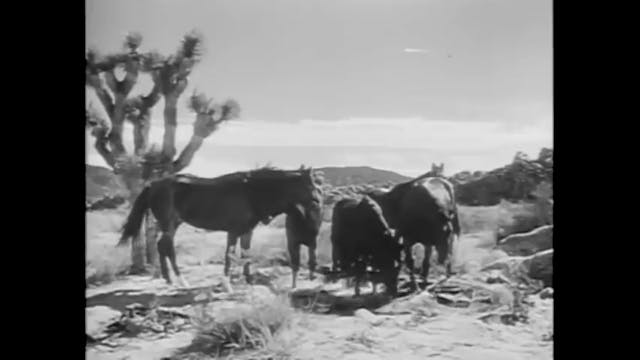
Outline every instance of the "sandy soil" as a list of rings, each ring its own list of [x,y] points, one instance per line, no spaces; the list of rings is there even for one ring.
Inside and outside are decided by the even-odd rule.
[[[536,294],[529,298],[533,305],[530,310],[528,323],[517,323],[511,326],[500,323],[485,323],[478,318],[488,311],[477,307],[455,308],[441,305],[433,301],[423,303],[421,311],[416,311],[415,301],[407,315],[379,315],[384,321],[376,326],[359,317],[315,314],[296,310],[292,320],[274,339],[268,353],[273,359],[407,359],[553,359],[553,342],[543,340],[553,330],[553,299],[540,299]],[[214,288],[220,284],[222,265],[205,264],[184,266],[184,275],[191,285],[191,289],[180,289],[165,284],[163,280],[149,277],[124,277],[106,285],[89,287],[86,292],[88,309],[102,305],[118,311],[125,311],[126,306],[132,303],[147,304],[154,301],[163,306],[191,313],[199,303],[198,296],[202,291]],[[178,350],[187,347],[194,338],[195,330],[188,329],[174,333],[143,334],[133,337],[113,337],[104,345],[87,345],[87,359],[161,359],[174,356]],[[491,249],[493,242],[480,233],[463,237],[457,251],[464,265],[477,261],[480,265],[499,255],[493,254]],[[230,354],[229,359],[268,359],[259,351]],[[277,286],[286,287],[290,282],[290,274],[283,269],[276,280]],[[212,304],[221,308],[238,306],[240,302],[223,301]],[[321,283],[300,280],[299,287],[314,287]],[[388,306],[401,307],[410,300],[400,298]],[[259,286],[233,285],[238,289],[265,288]],[[212,357],[192,356],[199,359]],[[301,273],[301,279],[307,274]]]

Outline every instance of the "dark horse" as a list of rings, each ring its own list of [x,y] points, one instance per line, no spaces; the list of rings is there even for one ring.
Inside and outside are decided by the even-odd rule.
[[[316,253],[317,239],[322,220],[322,206],[321,197],[316,201],[307,209],[307,216],[303,216],[301,212],[292,212],[288,213],[285,221],[287,241],[288,252],[290,256],[290,264],[292,271],[292,288],[296,288],[297,275],[300,267],[300,249],[301,245],[306,245],[308,253],[309,280],[313,280],[315,268],[317,264],[316,259]]]
[[[162,277],[171,284],[167,263],[168,258],[175,275],[184,283],[177,265],[173,239],[180,224],[185,222],[195,227],[212,231],[226,231],[228,235],[224,269],[225,275],[229,275],[230,253],[234,253],[238,237],[242,236],[241,247],[243,257],[249,257],[244,251],[249,249],[251,232],[259,222],[266,224],[274,217],[283,213],[299,215],[304,220],[308,215],[308,210],[317,206],[319,196],[312,169],[289,171],[270,168],[264,168],[251,171],[234,173],[210,179],[200,178],[190,175],[176,175],[156,180],[147,185],[136,200],[124,226],[119,245],[127,244],[129,238],[137,236],[145,213],[150,208],[157,220],[162,234],[157,244],[160,260]],[[248,261],[243,273],[250,282],[250,271]]]
[[[396,232],[396,237],[402,237],[405,254],[405,261],[410,273],[411,281],[415,286],[415,279],[413,274],[414,264],[411,249],[414,244],[420,243],[424,246],[425,252],[421,271],[421,275],[426,281],[429,270],[432,247],[435,246],[438,254],[438,263],[442,265],[446,263],[447,275],[451,275],[451,264],[452,250],[455,240],[460,235],[460,227],[454,193],[452,184],[442,177],[432,177],[433,171],[427,173],[407,182],[399,184],[389,190],[375,190],[366,194],[379,203],[389,224]]]
[[[300,253],[301,245],[306,245],[308,252],[309,280],[315,279],[314,273],[317,264],[316,257],[317,238],[322,221],[322,198],[318,195],[318,199],[306,210],[307,216],[303,216],[301,212],[297,211],[288,212],[286,216],[285,223],[288,253],[290,257],[290,266],[292,270],[292,288],[296,288],[297,281],[297,277],[300,267]],[[242,249],[248,249],[251,241],[252,231],[240,236]]]

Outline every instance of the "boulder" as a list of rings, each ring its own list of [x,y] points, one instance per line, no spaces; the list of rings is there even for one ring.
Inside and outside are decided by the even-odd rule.
[[[363,308],[356,310],[354,313],[355,316],[362,319],[368,323],[373,326],[377,326],[381,324],[384,320],[384,318],[382,318],[374,314],[368,310]]]
[[[553,225],[546,225],[548,226],[543,226],[526,233],[513,234],[506,237],[498,243],[497,248],[512,256],[528,256],[544,250],[553,249]]]
[[[553,272],[553,249],[543,251],[531,256],[529,267],[529,276],[533,279],[540,280],[544,283],[545,287],[549,287],[553,286],[552,282]]]
[[[530,279],[541,281],[545,287],[552,286],[553,264],[553,249],[549,249],[529,256],[511,256],[499,259],[483,267],[481,271],[487,271],[498,270],[509,279],[518,282],[529,282]]]
[[[97,340],[109,336],[106,332],[108,326],[116,322],[121,318],[122,314],[118,311],[105,306],[94,306],[92,307],[86,308],[85,312],[86,316],[86,334],[93,339]]]
[[[541,291],[539,295],[541,299],[544,299],[553,298],[553,288],[548,287]]]

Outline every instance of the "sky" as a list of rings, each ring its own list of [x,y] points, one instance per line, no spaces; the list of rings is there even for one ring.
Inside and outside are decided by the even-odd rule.
[[[86,46],[105,53],[119,50],[128,31],[139,31],[144,37],[141,51],[155,49],[167,54],[175,52],[183,35],[196,28],[204,35],[204,56],[191,75],[179,107],[178,150],[189,140],[195,115],[186,108],[186,99],[195,88],[220,101],[233,97],[242,107],[241,118],[227,123],[207,139],[186,172],[207,177],[267,164],[288,168],[301,166],[373,166],[411,176],[427,172],[432,162],[445,163],[445,174],[465,170],[488,170],[509,163],[518,150],[536,156],[541,147],[553,146],[553,87],[552,2],[548,0],[190,0],[177,1],[161,0],[112,1],[86,0]],[[162,100],[154,109],[151,142],[162,142]],[[87,133],[87,163],[104,166]],[[148,92],[152,82],[144,75],[131,95]],[[125,141],[132,147],[131,127],[125,127]],[[95,96],[87,89],[89,102]]]

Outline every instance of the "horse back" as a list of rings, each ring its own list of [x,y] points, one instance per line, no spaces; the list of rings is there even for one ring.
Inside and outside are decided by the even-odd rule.
[[[453,192],[453,185],[443,178],[435,177],[425,179],[422,185],[427,189],[430,194],[435,200],[440,207],[449,211],[455,211],[455,196]]]

